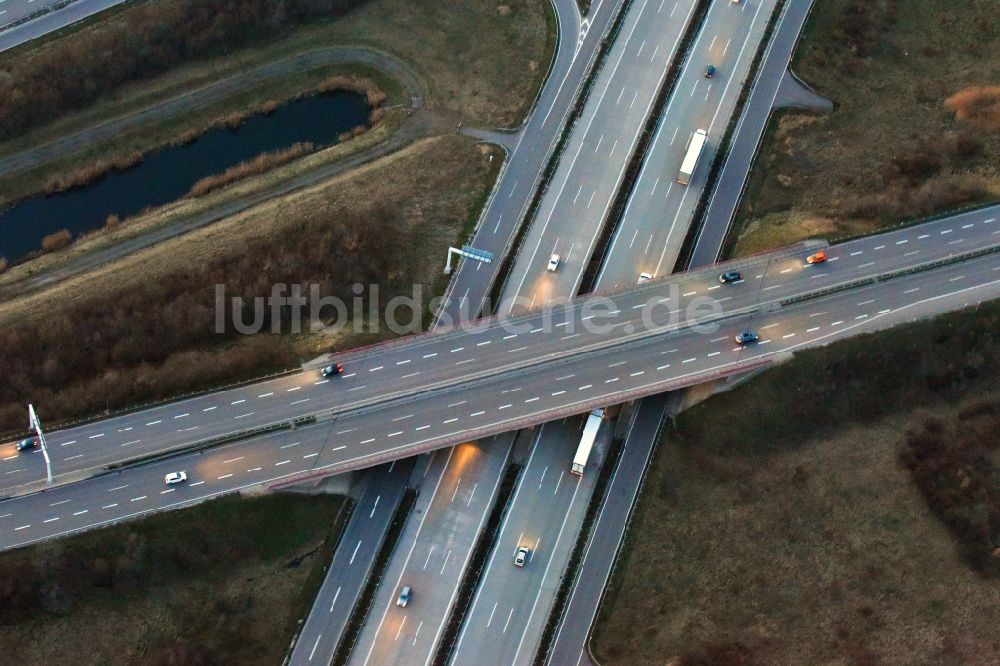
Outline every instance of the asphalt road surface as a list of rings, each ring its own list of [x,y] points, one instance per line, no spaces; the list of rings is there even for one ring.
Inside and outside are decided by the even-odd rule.
[[[716,2],[711,6],[705,23],[689,53],[689,59],[667,104],[599,276],[599,283],[603,289],[632,286],[642,272],[658,276],[672,273],[682,244],[690,226],[695,208],[702,195],[708,173],[777,0],[746,0],[740,3]],[[707,139],[697,166],[687,186],[676,182],[690,139],[697,129],[707,130]],[[705,69],[710,63],[717,68],[713,78],[705,78]]]
[[[393,559],[377,592],[368,621],[351,656],[350,663],[379,665],[391,663],[414,664],[430,662],[440,636],[460,580],[471,553],[467,534],[478,534],[493,501],[503,470],[506,466],[513,432],[500,436],[504,443],[485,439],[438,452],[436,462],[445,473],[439,473],[432,469],[427,476],[437,479],[434,491],[421,497],[426,500],[413,515],[422,517],[415,525],[411,520],[401,541],[409,546],[398,551],[402,557]],[[404,609],[395,603],[403,586],[411,586],[411,601]],[[422,529],[427,519],[435,520],[451,528],[443,532]],[[492,485],[480,485],[477,480],[481,476],[493,480]]]
[[[512,294],[523,307],[544,306],[554,299],[575,295],[605,218],[619,188],[639,137],[693,12],[695,0],[634,0],[602,69],[598,74],[583,113],[572,130],[560,162],[539,205],[536,217],[528,230],[508,278],[505,295]],[[558,255],[559,262],[556,271],[546,270],[552,255]],[[518,302],[506,305],[506,312],[516,309]]]
[[[599,608],[602,595],[623,538],[643,474],[659,432],[668,398],[666,393],[646,398],[640,402],[634,424],[627,437],[616,469],[608,486],[604,502],[586,548],[577,579],[547,661],[554,666],[566,666],[591,663],[586,648],[589,632]]]
[[[125,0],[76,0],[68,4],[63,0],[4,0],[0,5],[0,52],[8,50],[49,33],[66,27],[106,9],[121,4]],[[26,21],[24,20],[39,13],[37,18]],[[61,8],[41,13],[64,4]]]
[[[610,438],[611,429],[604,424],[583,477],[570,473],[570,465],[579,442],[585,417],[574,417],[566,421],[545,424],[540,428],[539,439],[520,477],[518,486],[452,655],[451,664],[516,664],[531,663],[567,561],[571,553]],[[516,552],[523,545],[531,550],[524,567],[516,567],[512,561]]]
[[[587,31],[581,30],[581,17],[575,0],[553,0],[553,7],[557,17],[559,38],[551,67],[532,111],[517,137],[488,203],[477,231],[485,234],[483,223],[492,224],[491,239],[484,242],[486,247],[497,248],[502,239],[498,234],[503,216],[508,216],[507,234],[513,233],[514,225],[527,205],[534,187],[517,189],[518,179],[532,172],[539,173],[548,154],[542,144],[547,140],[551,146],[554,135],[562,126],[579,86],[579,79],[567,85],[571,67],[581,54],[580,62],[591,59],[602,36],[601,30],[595,31],[587,39]],[[336,650],[341,633],[354,604],[340,606],[343,618],[324,618],[318,600],[300,637],[292,658],[301,662],[308,641],[314,641],[313,647],[309,648],[308,661],[328,663]],[[474,297],[479,304],[489,285],[488,273],[479,274],[482,265],[475,263],[475,272],[460,264],[456,275],[449,283],[449,294],[457,290],[464,294],[462,301],[447,299],[453,307],[442,309],[442,315],[456,317],[460,315],[459,305],[469,306],[468,296],[473,286],[477,289]],[[324,587],[346,587],[360,590],[373,563],[376,551],[352,554],[351,559],[359,564],[347,577],[331,569]],[[369,540],[381,540],[387,532],[391,516],[385,513],[365,521],[359,513],[353,517],[346,530],[363,530]],[[369,484],[359,501],[377,502],[381,492],[378,486]],[[425,476],[423,482],[426,487],[436,486],[436,481]],[[581,75],[587,69],[581,64],[575,73]],[[611,16],[610,5],[600,17]],[[436,523],[432,520],[427,533],[432,532]],[[442,468],[440,474],[447,474],[447,469]],[[478,315],[478,309],[467,317]],[[406,542],[401,542],[401,548],[407,548]],[[498,192],[506,192],[505,196],[498,196]],[[556,121],[548,123],[550,117]]]
[[[812,7],[813,0],[789,0],[785,5],[766,52],[752,90],[739,120],[734,137],[714,190],[690,260],[690,267],[703,267],[715,263],[721,253],[730,224],[735,215],[752,164],[772,110],[776,96],[796,46],[801,31]]]
[[[414,458],[408,458],[366,471],[365,488],[356,505],[329,567],[329,571],[317,595],[309,615],[297,639],[288,663],[294,666],[303,666],[309,664],[329,664],[340,642],[345,627],[359,598],[386,533],[384,526],[389,525],[407,486],[407,482],[414,465]]]
[[[768,311],[734,316],[716,333],[674,332],[587,354],[570,363],[547,364],[535,370],[497,378],[482,385],[413,399],[410,425],[400,426],[392,420],[407,415],[396,409],[342,417],[337,421],[256,439],[92,479],[0,502],[0,548],[9,548],[150,511],[172,507],[239,488],[343,470],[359,447],[336,433],[367,428],[387,456],[408,456],[415,438],[434,441],[481,436],[485,428],[512,429],[585,411],[593,405],[612,404],[768,362],[794,351],[988,300],[1000,296],[1000,254],[988,255],[794,303]],[[743,347],[733,344],[732,335],[750,327],[761,336],[760,344]],[[162,481],[164,473],[176,469],[188,470],[188,484],[166,488]],[[406,437],[391,437],[390,428],[401,428]]]
[[[522,475],[521,484],[505,518],[502,538],[481,578],[472,614],[467,618],[454,663],[467,663],[476,650],[496,656],[496,663],[528,663],[534,658],[556,594],[592,494],[596,473],[587,474],[573,493],[562,492],[537,503],[538,493],[520,492],[524,486],[556,469],[564,476],[579,441],[579,429],[558,421],[546,425]],[[679,126],[700,123],[701,116],[729,114],[740,86],[732,84],[745,77],[756,41],[760,39],[766,19],[758,9],[749,13],[728,3],[715,3],[708,12],[662,116],[652,148],[646,155],[639,185],[622,223],[632,240],[613,243],[596,289],[634,285],[647,260],[638,250],[655,251],[666,245],[672,230],[682,239],[701,188],[699,182],[681,190],[685,196],[670,198],[673,183],[666,187],[666,198],[647,195],[646,188],[654,194],[665,162],[680,161],[682,153],[672,144]],[[567,234],[588,246],[588,254],[566,270],[562,281],[552,280],[541,265],[530,266],[526,284],[554,283],[552,294],[564,295],[577,287],[580,274],[589,261],[590,246],[599,233],[607,211],[546,220],[536,245],[558,244]],[[545,564],[526,572],[495,556],[513,528],[534,534],[558,535],[555,545],[539,555]],[[599,177],[610,183],[621,177],[632,149],[611,164],[598,150],[577,152],[573,166],[564,170],[566,179]],[[618,53],[642,55],[649,48],[637,29],[625,45],[615,45]],[[630,116],[613,131],[636,138],[648,114]],[[705,86],[703,52],[718,67],[716,77]],[[637,8],[638,21],[655,8],[658,17],[663,15],[665,3]],[[578,205],[564,190],[561,199],[554,204],[559,211]],[[492,619],[498,609],[508,608],[509,620],[499,629]],[[598,123],[586,130],[604,132],[607,123]],[[667,67],[656,65],[652,71],[661,78]],[[662,84],[662,77],[649,93],[654,96]],[[591,140],[599,148],[604,136]],[[681,202],[689,202],[682,217]],[[641,230],[645,242],[635,242]],[[655,54],[661,47],[655,43],[652,50]],[[672,216],[673,225],[662,224]],[[605,97],[603,106],[613,106]]]
[[[510,248],[542,177],[545,166],[556,145],[585,80],[594,64],[602,40],[624,0],[593,0],[585,23],[581,22],[576,0],[554,0],[560,28],[560,45],[549,77],[538,98],[534,111],[518,134],[513,152],[504,166],[500,177],[479,223],[471,244],[478,249],[490,252],[496,257],[494,263],[486,264],[466,259],[460,260],[445,295],[442,313],[453,321],[473,319],[481,311],[502,263],[501,259]]]

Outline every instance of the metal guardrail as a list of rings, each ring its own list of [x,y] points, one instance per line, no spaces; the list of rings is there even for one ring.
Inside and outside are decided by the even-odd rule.
[[[901,277],[927,271],[979,257],[1000,252],[1000,244],[979,249],[927,262],[913,266],[855,280],[845,282],[822,289],[816,290],[808,293],[781,299],[780,303],[782,307],[815,299],[835,293],[877,284]]]

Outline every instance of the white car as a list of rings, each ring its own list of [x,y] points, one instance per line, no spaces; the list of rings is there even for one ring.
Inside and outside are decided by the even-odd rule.
[[[643,272],[640,275],[637,281],[637,285],[640,285],[650,281],[654,278],[652,274]]]
[[[554,272],[557,270],[560,263],[560,256],[557,254],[552,254],[548,263],[547,268],[548,272]]]
[[[530,550],[527,546],[522,546],[517,549],[514,559],[514,565],[518,567],[524,567],[527,560],[530,554]]]
[[[165,485],[173,485],[183,483],[187,481],[187,475],[185,471],[175,471],[165,475],[164,479]]]

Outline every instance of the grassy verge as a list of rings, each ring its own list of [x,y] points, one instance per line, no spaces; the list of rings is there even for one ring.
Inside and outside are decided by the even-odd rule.
[[[9,380],[0,391],[0,429],[20,429],[19,406],[26,400],[45,401],[49,420],[62,420],[239,380],[298,364],[301,358],[394,335],[381,323],[381,310],[394,295],[411,295],[411,285],[422,286],[426,299],[438,275],[444,251],[465,223],[494,171],[487,154],[465,136],[427,138],[380,160],[195,231],[132,254],[115,263],[66,280],[53,287],[0,305],[2,361]],[[267,296],[275,283],[310,285],[318,285],[322,294],[353,303],[355,282],[366,286],[365,307],[373,309],[378,328],[352,319],[348,327],[311,331],[306,320],[300,333],[294,332],[286,312],[262,322],[264,334],[243,336],[229,323],[222,334],[215,331],[215,284],[225,285],[228,295],[250,299]],[[369,285],[379,285],[380,298],[376,301]],[[15,358],[34,360],[14,367]]]
[[[222,663],[279,663],[300,619],[307,613],[348,514],[346,499],[336,496],[276,495],[250,499],[234,496],[53,542],[0,554],[0,615],[5,630],[0,632],[0,647],[4,654],[18,655],[18,664],[78,663],[126,664],[143,663],[203,663],[207,657]]]
[[[456,122],[482,126],[517,126],[529,107],[545,73],[555,45],[555,28],[547,0],[514,0],[499,5],[491,0],[463,0],[453,3],[415,5],[407,0],[370,0],[347,14],[326,22],[305,25],[290,33],[219,57],[183,64],[153,79],[129,84],[102,96],[86,108],[0,145],[0,156],[16,153],[190,93],[212,82],[234,76],[323,47],[358,47],[388,54],[412,68],[426,88],[424,105]],[[78,169],[90,163],[155,148],[189,132],[201,130],[219,117],[259,107],[269,101],[286,99],[311,88],[328,76],[358,74],[372,79],[389,94],[389,105],[401,100],[401,88],[368,66],[341,65],[294,71],[275,79],[251,81],[244,91],[179,118],[167,118],[59,160],[54,166],[0,180],[0,196],[9,200],[42,189],[41,184],[58,172]],[[99,22],[3,60],[4,65],[12,68],[62,44],[85,38],[87,32],[111,29]],[[113,23],[127,21],[128,9],[114,17]]]
[[[957,119],[960,109],[944,104],[951,96],[974,87],[1000,84],[1000,61],[990,56],[1000,38],[1000,17],[989,3],[967,0],[944,4],[926,0],[903,3],[895,1],[830,0],[816,3],[792,65],[799,76],[821,94],[835,101],[835,110],[828,115],[782,111],[773,118],[735,224],[740,235],[734,253],[741,255],[815,236],[833,239],[873,232],[910,219],[1000,199],[1000,169],[994,157],[1000,150],[1000,125]]]
[[[1000,606],[1000,578],[983,536],[1000,540],[1000,457],[995,439],[974,438],[992,422],[975,420],[999,411],[1000,383],[992,369],[1000,362],[1000,303],[994,303],[802,353],[728,394],[710,399],[681,415],[654,457],[618,568],[601,612],[593,648],[604,663],[916,663],[993,663],[1000,657],[994,630]],[[923,437],[929,415],[944,423],[937,431],[949,439],[947,447]],[[982,448],[963,447],[960,443],[973,437]]]

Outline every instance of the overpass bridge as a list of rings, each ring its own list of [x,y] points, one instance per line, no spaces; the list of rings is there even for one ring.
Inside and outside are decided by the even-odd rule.
[[[314,372],[302,372],[51,432],[47,436],[58,485],[138,460],[286,427],[328,424],[329,440],[309,471],[334,473],[508,430],[772,363],[777,353],[823,343],[881,320],[896,321],[900,311],[917,311],[928,293],[956,285],[923,283],[956,269],[971,284],[965,265],[992,261],[1000,230],[994,207],[831,246],[825,264],[805,265],[804,256],[826,244],[813,242],[641,285],[631,290],[576,299],[567,305],[411,337],[342,354],[345,374],[325,381]],[[7,453],[0,462],[0,493],[20,494],[45,487],[41,455]],[[763,343],[749,348],[733,345],[733,336],[745,327],[760,331]],[[720,284],[718,274],[724,270],[739,270],[744,280],[735,284]],[[851,299],[878,307],[852,316]],[[790,333],[789,344],[778,344],[770,330]],[[903,283],[921,283],[910,291],[896,288]],[[799,326],[815,315],[816,326]],[[825,329],[821,317],[833,317]]]

